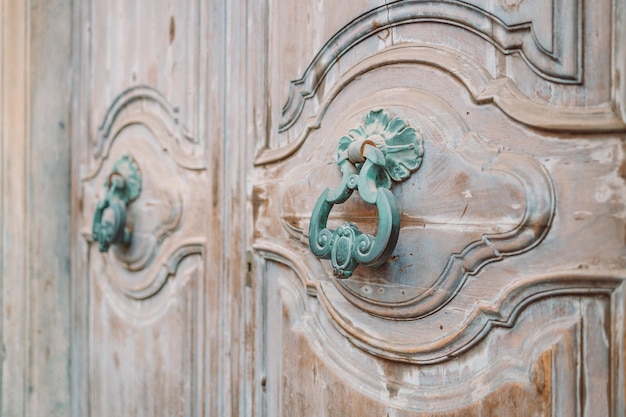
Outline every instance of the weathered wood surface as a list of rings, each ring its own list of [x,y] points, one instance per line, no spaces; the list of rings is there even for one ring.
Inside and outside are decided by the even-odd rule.
[[[129,3],[88,1],[77,4],[75,19],[77,27],[77,78],[82,82],[75,95],[74,146],[77,152],[76,213],[75,245],[76,267],[73,279],[77,325],[74,330],[76,368],[73,373],[76,388],[74,415],[108,416],[113,415],[224,415],[220,376],[229,362],[217,359],[223,354],[224,327],[219,325],[223,306],[221,286],[226,253],[219,237],[229,229],[221,220],[224,171],[223,80],[211,74],[223,74],[223,62],[213,58],[223,54],[223,5],[191,1],[174,3],[149,1]],[[140,197],[128,206],[128,226],[134,231],[130,248],[115,246],[104,255],[91,240],[91,220],[113,163],[126,153],[136,160],[144,180]]]
[[[269,5],[269,137],[257,154],[253,194],[254,240],[258,263],[256,271],[258,370],[264,373],[266,415],[582,415],[624,415],[624,302],[625,254],[624,120],[622,73],[623,2],[598,3],[537,1],[455,2],[397,2],[365,5],[355,1],[332,6],[323,2]],[[314,203],[325,188],[338,186],[341,175],[335,162],[339,138],[358,126],[371,109],[381,107],[405,120],[423,134],[425,146],[423,166],[407,181],[392,188],[401,210],[401,237],[389,263],[374,271],[359,267],[350,279],[334,279],[329,261],[318,261],[308,249],[308,228]],[[376,233],[377,211],[354,196],[331,212],[332,227],[351,220],[367,233]]]
[[[273,2],[265,1],[140,1],[6,2],[2,4],[1,153],[1,207],[2,415],[147,416],[322,416],[326,415],[467,416],[624,416],[626,408],[625,290],[626,118],[625,1],[530,0],[385,2],[374,0]],[[337,186],[340,176],[335,161],[338,138],[361,123],[369,110],[380,107],[404,119],[425,137],[423,166],[407,181],[392,188],[401,210],[400,240],[390,262],[373,271],[361,266],[350,280],[336,281],[327,262],[313,257],[306,241],[312,208],[324,188]],[[144,179],[141,197],[129,205],[128,223],[134,234],[132,246],[100,253],[90,234],[92,217],[112,164],[125,153],[136,158]],[[355,196],[332,211],[332,226],[351,220],[370,233],[376,233],[377,212]]]
[[[4,416],[66,416],[70,414],[70,324],[71,300],[70,296],[71,218],[70,214],[71,192],[70,94],[71,90],[71,1],[16,1],[0,1],[0,289],[0,309],[2,317],[0,328],[0,414]]]

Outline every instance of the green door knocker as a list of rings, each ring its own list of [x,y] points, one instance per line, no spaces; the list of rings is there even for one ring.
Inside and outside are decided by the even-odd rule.
[[[339,167],[343,175],[341,185],[335,189],[327,188],[318,199],[312,213],[309,234],[309,244],[313,253],[319,258],[331,260],[334,275],[339,278],[349,278],[359,264],[375,268],[385,263],[395,249],[400,229],[400,215],[396,200],[391,190],[392,181],[402,182],[420,167],[424,151],[423,140],[416,130],[400,117],[392,117],[382,109],[369,111],[365,118],[365,124],[350,130],[349,134],[340,138],[337,156]],[[341,204],[349,198],[357,188],[361,197],[368,204],[376,205],[379,219],[378,223],[377,236],[362,233],[355,224],[348,222],[335,230],[331,230],[326,227],[329,214],[335,204]]]
[[[98,202],[93,220],[92,233],[93,238],[99,245],[100,252],[107,252],[110,246],[114,244],[129,245],[131,241],[131,231],[126,225],[127,204],[136,199],[141,191],[141,176],[136,163],[130,156],[125,155],[113,165],[112,172],[104,186],[105,190],[104,199]],[[104,213],[108,207],[114,216],[112,222],[108,220],[103,221]]]

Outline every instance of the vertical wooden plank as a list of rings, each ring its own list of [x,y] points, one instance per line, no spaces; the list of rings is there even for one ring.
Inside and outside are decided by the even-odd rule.
[[[72,23],[74,28],[72,42],[73,89],[71,99],[71,143],[73,155],[71,163],[71,213],[73,219],[80,218],[83,201],[82,188],[80,187],[81,167],[86,158],[86,146],[91,138],[88,139],[88,118],[77,116],[90,111],[83,108],[88,101],[90,78],[84,75],[89,73],[90,40],[92,29],[90,22],[91,16],[91,2],[76,1],[73,6]],[[72,366],[70,375],[71,385],[71,416],[80,417],[88,415],[89,398],[87,381],[88,367],[81,365],[88,363],[88,320],[89,288],[86,267],[89,263],[87,244],[81,235],[81,224],[74,220],[71,224],[71,249],[73,256],[71,264],[71,298],[72,302],[70,319],[71,359]]]
[[[626,297],[623,283],[612,296],[614,300],[612,316],[614,321],[611,330],[612,338],[611,342],[612,346],[611,360],[617,366],[612,370],[611,383],[614,388],[611,394],[612,406],[611,414],[617,417],[626,417],[626,322],[625,311]],[[626,0],[613,0],[612,9],[613,22],[612,33],[612,68],[611,79],[614,110],[622,119],[626,121],[626,48],[624,42],[626,42]],[[619,171],[623,180],[626,181],[626,165],[623,161]],[[626,142],[622,141],[622,153],[626,152]]]
[[[269,31],[269,0],[248,0],[248,10],[247,14],[248,30],[246,36],[246,53],[247,61],[245,78],[246,106],[249,110],[246,135],[248,139],[247,148],[250,162],[257,152],[268,146],[271,108],[269,100],[268,53],[269,47],[268,35]],[[244,305],[245,335],[245,352],[243,360],[242,378],[245,384],[243,391],[245,400],[243,416],[250,417],[267,415],[264,398],[267,380],[265,371],[265,330],[262,326],[264,313],[265,285],[264,274],[260,272],[265,268],[263,260],[249,251],[246,268]],[[249,203],[246,207],[248,211],[246,229],[251,233],[246,238],[246,245],[249,246],[254,233],[254,214],[257,209],[258,200],[255,194],[253,181],[248,182],[246,192]],[[254,178],[251,167],[247,178]]]
[[[224,116],[224,159],[222,207],[224,215],[223,228],[225,247],[221,288],[224,295],[222,315],[226,327],[222,336],[224,366],[223,370],[225,403],[219,414],[240,416],[259,415],[259,404],[256,392],[260,384],[259,375],[254,372],[257,363],[254,333],[259,331],[255,327],[255,292],[259,288],[253,288],[253,271],[255,262],[252,256],[246,256],[252,236],[251,178],[255,151],[264,144],[266,138],[267,112],[267,78],[266,74],[268,1],[264,0],[248,0],[240,2],[224,2],[226,16],[224,80],[225,87]]]
[[[612,13],[613,17],[612,44],[612,78],[611,82],[612,86],[613,101],[617,114],[621,116],[622,120],[626,120],[626,49],[623,44],[626,40],[626,2],[622,0],[614,0]]]
[[[26,316],[27,310],[27,251],[26,180],[29,125],[29,98],[30,86],[28,76],[30,44],[29,21],[29,1],[2,0],[2,54],[1,58],[2,78],[0,88],[2,96],[2,121],[0,125],[2,136],[2,156],[0,170],[2,188],[0,196],[2,202],[0,230],[2,234],[0,257],[2,264],[1,282],[2,292],[2,375],[1,415],[26,416],[26,395],[28,388],[27,377],[25,373],[28,359],[24,348],[27,341]]]
[[[581,317],[585,326],[582,331],[582,346],[583,356],[581,365],[581,376],[582,382],[580,398],[581,406],[581,415],[585,416],[606,415],[611,415],[611,383],[610,372],[605,372],[611,368],[610,353],[611,338],[610,311],[606,311],[606,300],[588,297],[581,297],[580,303],[581,307]]]
[[[204,39],[200,44],[200,52],[210,57],[202,68],[206,73],[207,83],[200,98],[206,102],[205,113],[200,115],[200,124],[207,138],[206,159],[209,167],[207,171],[212,203],[206,206],[207,236],[213,236],[207,240],[206,275],[207,285],[206,318],[207,328],[206,358],[216,358],[207,362],[204,374],[207,379],[207,391],[200,396],[204,399],[204,416],[229,415],[225,411],[230,395],[225,385],[229,359],[225,341],[228,330],[228,320],[221,312],[227,309],[226,292],[228,280],[225,270],[224,260],[229,240],[223,240],[227,235],[229,214],[223,212],[224,176],[229,163],[225,160],[224,137],[226,129],[224,116],[226,59],[225,40],[226,12],[225,1],[214,1],[202,3],[203,21],[208,30],[202,34]],[[232,176],[236,174],[233,167]]]
[[[626,326],[625,306],[626,302],[625,285],[623,282],[615,292],[611,295],[612,301],[611,322],[609,326],[611,351],[611,362],[615,365],[611,370],[610,383],[614,390],[610,393],[612,404],[611,415],[617,417],[622,417],[626,416]]]
[[[30,330],[29,375],[29,415],[65,416],[69,413],[69,360],[70,266],[71,250],[69,229],[71,224],[70,207],[71,194],[70,169],[72,153],[68,126],[70,118],[69,95],[71,88],[71,0],[32,0],[30,72],[31,76],[30,123],[30,134],[28,170],[28,247],[29,261],[28,266]]]
[[[221,415],[241,415],[243,410],[242,404],[243,398],[242,392],[243,380],[241,370],[244,338],[243,309],[233,306],[243,306],[244,280],[246,267],[245,250],[246,241],[245,216],[246,199],[245,184],[248,170],[247,161],[246,125],[248,118],[246,103],[246,94],[244,90],[247,59],[245,49],[248,27],[242,23],[247,21],[247,2],[228,2],[223,3],[226,14],[225,41],[225,70],[224,74],[225,92],[224,170],[223,175],[224,191],[222,205],[226,220],[224,231],[225,250],[223,264],[224,269],[223,280],[224,296],[222,313],[227,324],[222,339],[225,344],[224,359],[227,364],[224,369],[224,384],[226,401]]]
[[[2,414],[14,416],[64,416],[69,412],[69,309],[70,239],[69,230],[70,170],[71,150],[68,130],[69,116],[71,18],[71,0],[2,2],[2,173],[2,213],[0,217],[2,234],[2,273],[3,351],[5,355],[2,372]]]

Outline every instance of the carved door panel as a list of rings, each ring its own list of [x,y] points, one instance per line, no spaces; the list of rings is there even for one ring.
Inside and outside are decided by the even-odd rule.
[[[256,331],[249,337],[252,415],[287,416],[437,415],[444,416],[624,416],[624,281],[625,277],[624,89],[624,2],[562,0],[490,1],[354,1],[269,2],[267,8],[268,136],[256,155],[252,195],[255,268],[249,279],[248,327]]]
[[[221,115],[223,106],[213,73],[222,74],[212,57],[221,47],[221,43],[208,41],[222,36],[221,15],[209,13],[209,5],[195,1],[148,1],[133,2],[93,1],[76,2],[78,83],[75,99],[75,145],[79,155],[74,192],[78,195],[74,295],[75,304],[74,345],[74,414],[78,416],[180,416],[219,415],[219,402],[213,397],[217,384],[215,365],[218,353],[217,296],[218,276],[214,265],[219,265],[220,237],[218,176],[222,161],[213,161],[208,155],[222,155]]]

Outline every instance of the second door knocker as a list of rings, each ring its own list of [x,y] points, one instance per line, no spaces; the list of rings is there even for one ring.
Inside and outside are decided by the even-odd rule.
[[[100,252],[107,252],[111,245],[117,244],[128,246],[131,241],[131,231],[126,225],[127,204],[136,199],[140,195],[142,182],[140,172],[135,161],[129,156],[125,155],[114,164],[105,187],[105,196],[97,205],[93,220],[92,237],[99,245]],[[113,216],[112,221],[102,219],[106,209],[111,209]]]

